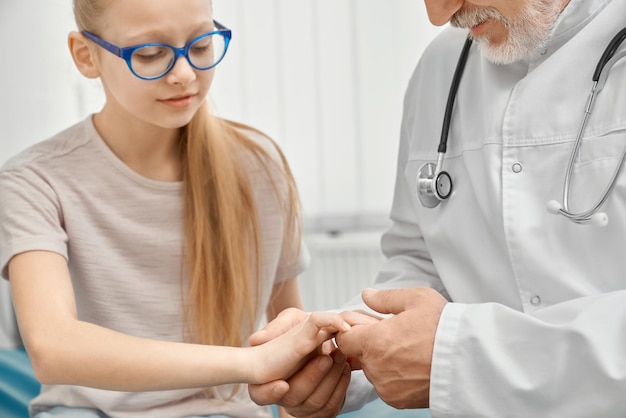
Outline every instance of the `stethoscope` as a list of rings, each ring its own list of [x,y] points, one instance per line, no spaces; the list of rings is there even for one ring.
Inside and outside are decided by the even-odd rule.
[[[617,61],[626,56],[626,50],[616,54],[617,50],[626,38],[626,28],[623,28],[610,42],[601,57],[597,65],[592,78],[593,84],[585,110],[584,115],[568,164],[563,187],[563,205],[554,199],[547,203],[547,210],[554,215],[561,214],[575,223],[584,224],[590,223],[600,226],[605,226],[608,222],[608,216],[599,210],[607,199],[615,185],[618,176],[626,159],[626,146],[622,152],[620,160],[608,184],[599,200],[591,209],[581,212],[573,212],[569,207],[570,187],[573,167],[579,152],[584,132],[596,97],[605,85],[610,70]],[[417,178],[417,191],[420,202],[424,207],[433,208],[451,196],[453,189],[452,179],[449,173],[443,169],[444,159],[446,151],[452,111],[459,86],[467,60],[472,41],[467,37],[455,70],[447,101],[438,151],[437,163],[425,163],[418,171]]]

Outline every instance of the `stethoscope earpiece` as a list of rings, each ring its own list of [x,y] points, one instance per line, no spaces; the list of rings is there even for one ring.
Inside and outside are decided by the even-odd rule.
[[[547,205],[547,209],[549,213],[555,215],[559,214],[559,213],[562,208],[562,206],[558,201],[554,200],[550,200]]]
[[[550,214],[556,215],[561,214],[572,221],[579,224],[588,224],[590,223],[595,226],[601,227],[605,227],[608,223],[609,218],[607,214],[603,212],[597,212],[592,214],[586,215],[582,215],[572,214],[569,212],[563,210],[563,206],[556,200],[550,200],[547,205],[547,209]]]
[[[596,226],[601,227],[605,227],[608,223],[609,219],[607,214],[603,212],[599,212],[597,213],[593,214],[590,218],[591,223]]]

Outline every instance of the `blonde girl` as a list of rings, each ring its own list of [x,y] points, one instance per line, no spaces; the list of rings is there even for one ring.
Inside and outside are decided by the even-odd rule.
[[[191,416],[270,417],[269,409],[253,405],[244,389],[230,384],[267,382],[288,377],[298,362],[334,332],[348,327],[336,314],[314,313],[307,323],[278,340],[254,348],[246,347],[248,337],[267,315],[270,319],[287,307],[301,307],[296,280],[305,263],[300,241],[298,202],[294,182],[284,158],[273,142],[257,130],[210,116],[205,99],[216,67],[226,52],[231,32],[214,19],[210,0],[74,0],[74,10],[79,31],[69,34],[69,48],[78,70],[88,78],[100,78],[107,99],[103,108],[96,114],[11,159],[0,173],[0,264],[4,278],[10,279],[20,331],[43,391],[30,404],[31,415],[38,416],[187,417]]]

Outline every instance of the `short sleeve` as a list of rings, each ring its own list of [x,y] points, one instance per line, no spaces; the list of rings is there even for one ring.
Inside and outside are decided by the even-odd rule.
[[[287,161],[281,157],[281,152],[277,144],[267,138],[265,145],[265,149],[271,159],[271,163],[267,164],[270,179],[274,183],[276,196],[278,198],[281,209],[283,225],[281,228],[284,232],[280,259],[274,283],[278,283],[293,279],[305,271],[310,262],[310,255],[302,236],[299,201],[296,190],[290,190],[287,177],[291,175]],[[292,207],[290,195],[293,191],[296,195],[295,203],[298,207]]]
[[[293,279],[303,272],[309,264],[310,258],[307,248],[301,235],[301,218],[297,190],[292,190],[289,185],[290,169],[278,145],[266,135],[252,128],[241,128],[242,133],[264,150],[264,154],[249,152],[243,153],[243,164],[249,168],[249,176],[258,207],[260,224],[266,235],[264,239],[264,248],[269,254],[278,255],[278,260],[272,275],[274,284]],[[293,208],[292,204],[298,205]]]
[[[68,259],[67,236],[63,228],[62,214],[56,193],[48,181],[34,169],[23,167],[14,167],[0,170],[0,269],[2,277],[8,279],[8,264],[14,256],[24,252],[38,250],[54,252]]]
[[[283,282],[295,278],[305,271],[310,262],[310,254],[303,239],[298,244],[297,240],[292,246],[292,251],[286,250],[283,251],[276,277],[276,283]]]

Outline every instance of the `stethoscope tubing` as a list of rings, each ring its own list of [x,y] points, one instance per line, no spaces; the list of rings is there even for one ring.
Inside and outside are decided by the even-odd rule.
[[[447,148],[447,143],[452,116],[453,107],[472,43],[471,39],[467,37],[456,66],[448,96],[445,109],[444,114],[436,164],[428,163],[419,168],[417,175],[417,190],[418,198],[423,206],[430,208],[438,206],[440,202],[449,198],[452,193],[453,187],[451,176],[443,169],[443,165]]]
[[[606,65],[614,55],[621,45],[626,38],[626,27],[625,27],[615,35],[606,48],[601,57],[597,65],[592,78],[594,82],[598,81]]]
[[[447,143],[449,134],[449,130],[451,125],[452,113],[458,90],[465,67],[468,59],[469,51],[473,41],[468,37],[465,42],[456,66],[448,96],[443,120],[438,153],[443,154],[447,153]]]
[[[623,167],[626,160],[626,145],[623,150],[618,164],[612,175],[610,180],[600,198],[589,210],[577,213],[570,211],[569,202],[573,169],[581,147],[584,133],[590,117],[595,99],[602,88],[609,74],[604,72],[607,64],[611,63],[607,71],[620,59],[626,56],[626,52],[615,55],[617,51],[626,38],[626,26],[614,36],[605,49],[595,68],[592,78],[592,88],[585,109],[583,118],[567,165],[563,188],[563,205],[553,200],[548,203],[548,211],[553,214],[560,214],[578,224],[594,223],[603,227],[608,221],[608,217],[599,211],[608,198],[616,184],[617,178]],[[419,169],[417,179],[418,185],[417,189],[419,199],[425,207],[432,208],[449,197],[450,192],[443,196],[437,193],[437,186],[436,182],[440,175],[445,175],[449,182],[449,190],[452,191],[452,180],[448,173],[443,170],[449,132],[451,124],[453,108],[472,42],[471,38],[467,37],[456,66],[446,104],[438,150],[437,164],[427,163]]]
[[[586,223],[593,222],[593,216],[597,214],[608,198],[616,184],[617,178],[623,167],[626,159],[626,146],[622,151],[619,162],[601,196],[596,203],[589,210],[576,213],[571,211],[569,207],[569,199],[571,192],[571,183],[574,164],[578,156],[587,124],[591,114],[594,102],[604,83],[599,85],[600,80],[607,64],[612,60],[620,46],[626,38],[626,27],[614,36],[605,49],[597,65],[592,77],[593,84],[584,113],[584,117],[578,132],[576,140],[569,159],[564,181],[563,192],[563,205],[557,211],[551,210],[554,213],[560,214],[577,223]],[[599,225],[605,225],[608,221],[606,214],[601,214],[597,221]],[[615,63],[613,61],[607,70],[608,72]]]

